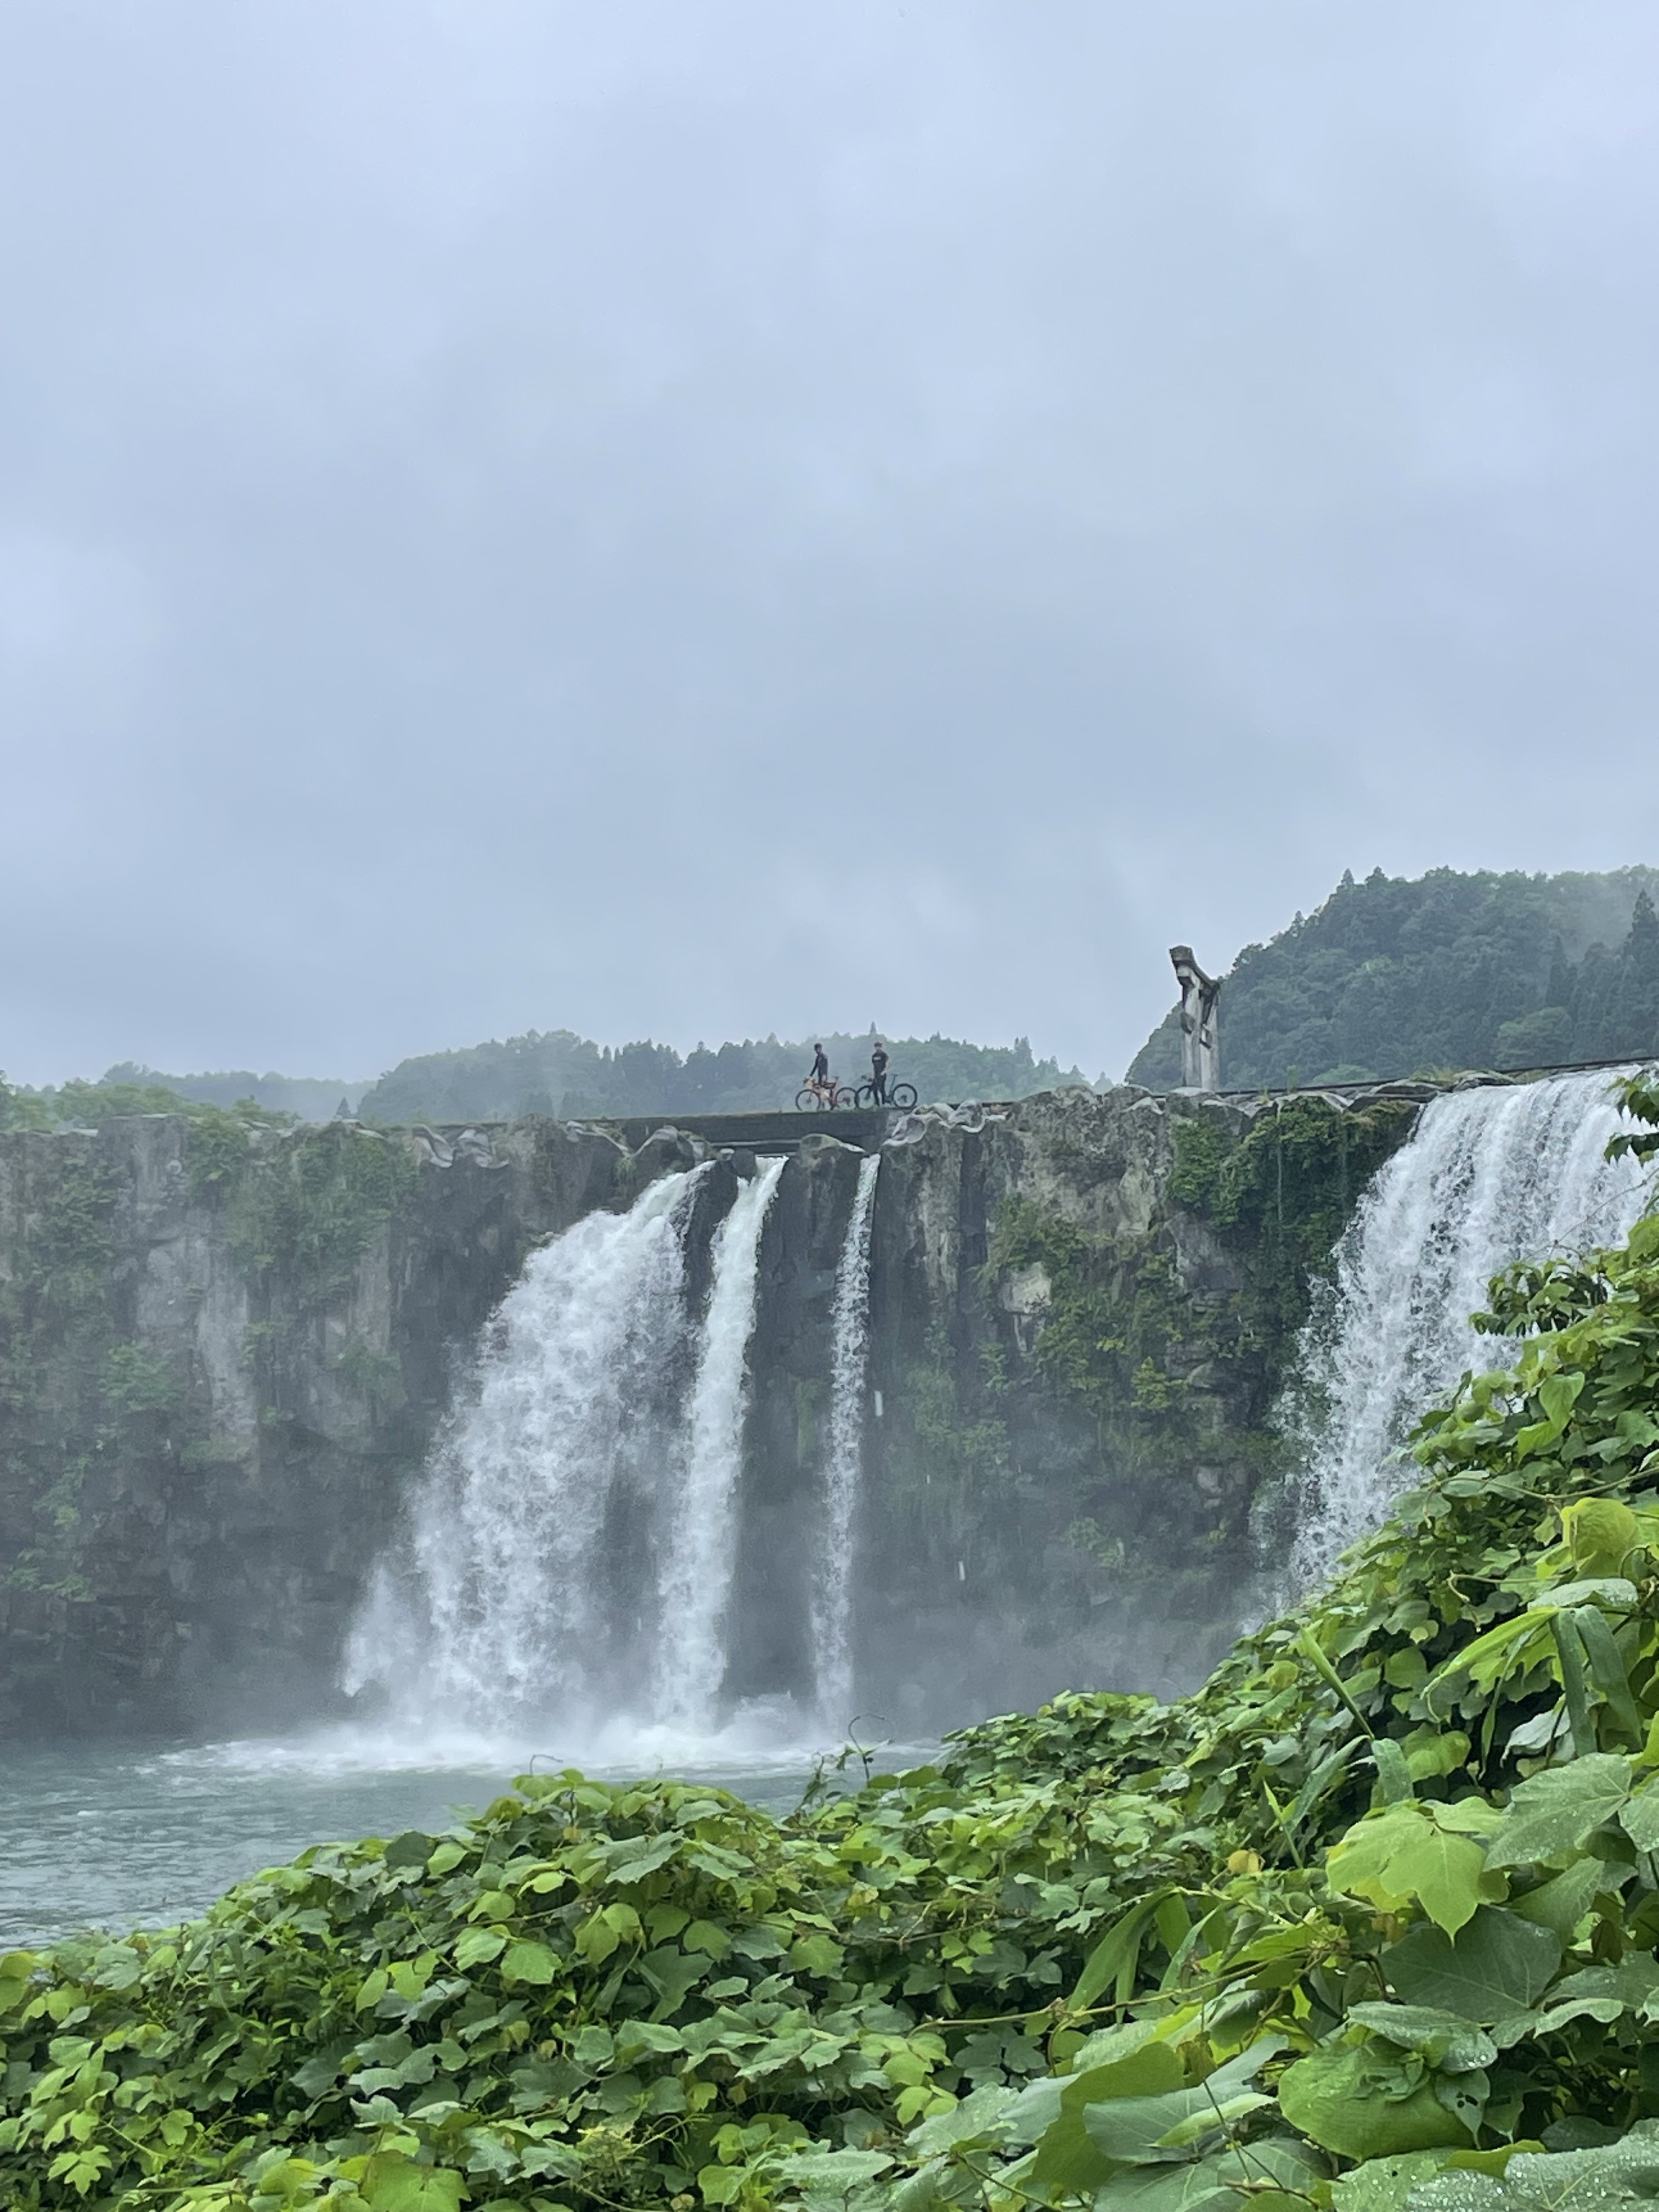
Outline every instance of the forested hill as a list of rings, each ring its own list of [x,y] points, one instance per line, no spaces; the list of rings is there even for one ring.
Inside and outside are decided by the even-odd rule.
[[[1436,870],[1417,880],[1348,875],[1321,908],[1266,943],[1244,948],[1226,978],[1221,1002],[1222,1084],[1231,1089],[1401,1076],[1434,1069],[1524,1068],[1659,1052],[1659,869],[1635,866],[1607,874],[1535,875]],[[1131,1064],[1127,1079],[1161,1090],[1180,1083],[1180,1030],[1173,1011]]]
[[[380,1079],[360,1101],[362,1116],[385,1122],[483,1121],[541,1112],[566,1117],[712,1114],[772,1109],[790,1105],[812,1060],[811,1042],[781,1042],[775,1038],[696,1048],[684,1059],[673,1048],[645,1042],[607,1048],[564,1030],[405,1060]],[[1053,1059],[1036,1060],[1025,1038],[1009,1047],[982,1047],[937,1036],[927,1040],[888,1038],[890,1079],[911,1082],[922,1100],[1012,1099],[1066,1083],[1087,1081],[1079,1070],[1063,1071]],[[861,1036],[823,1034],[832,1071],[840,1079],[859,1081],[869,1076],[872,1032]]]

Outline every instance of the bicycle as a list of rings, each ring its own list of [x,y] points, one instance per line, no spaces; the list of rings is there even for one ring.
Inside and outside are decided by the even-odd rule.
[[[797,1092],[794,1103],[798,1110],[832,1110],[852,1108],[856,1104],[858,1094],[856,1085],[842,1084],[832,1079],[823,1085],[806,1084]]]
[[[857,1087],[854,1103],[860,1108],[874,1109],[881,1105],[896,1109],[908,1111],[915,1109],[918,1095],[914,1085],[902,1082],[887,1085],[885,1100],[878,1099],[875,1082],[867,1080]]]

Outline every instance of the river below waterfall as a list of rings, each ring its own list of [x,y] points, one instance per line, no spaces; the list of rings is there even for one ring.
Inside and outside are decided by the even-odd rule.
[[[139,1926],[165,1926],[200,1912],[228,1887],[317,1843],[446,1828],[461,1810],[482,1808],[509,1784],[510,1765],[369,1765],[370,1748],[345,1735],[331,1734],[281,1741],[234,1741],[197,1747],[79,1744],[9,1749],[0,1772],[0,1950],[30,1947],[89,1926],[120,1933]],[[817,1764],[809,1751],[781,1749],[743,1759],[665,1763],[665,1770],[716,1784],[780,1815],[798,1806]],[[926,1747],[882,1750],[882,1769],[917,1763]],[[634,1779],[637,1767],[593,1771],[599,1779]],[[865,1768],[854,1759],[846,1780],[860,1784]]]

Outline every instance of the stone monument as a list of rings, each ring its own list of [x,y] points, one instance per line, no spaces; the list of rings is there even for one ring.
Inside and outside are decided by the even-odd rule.
[[[1204,1091],[1218,1091],[1220,1070],[1218,1025],[1220,980],[1209,977],[1196,963],[1190,946],[1178,945],[1170,949],[1170,957],[1181,989],[1182,1001],[1180,1012],[1182,1054],[1182,1088]]]

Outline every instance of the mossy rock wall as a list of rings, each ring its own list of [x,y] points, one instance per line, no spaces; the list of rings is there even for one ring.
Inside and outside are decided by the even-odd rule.
[[[282,1724],[327,1706],[344,1620],[447,1401],[453,1370],[538,1238],[628,1193],[628,1155],[605,1138],[532,1122],[496,1135],[491,1164],[460,1157],[441,1170],[406,1139],[337,1125],[290,1133],[234,1121],[155,1115],[110,1121],[96,1133],[0,1134],[0,1727],[34,1733]]]
[[[872,1423],[872,1473],[865,1537],[865,1651],[872,1677],[889,1685],[894,1723],[1026,1705],[1064,1686],[1188,1687],[1229,1643],[1251,1602],[1250,1506],[1275,1462],[1268,1415],[1309,1297],[1370,1176],[1408,1133],[1419,1107],[1412,1100],[1296,1100],[1264,1107],[1123,1088],[1099,1094],[1066,1091],[1019,1103],[977,1127],[939,1123],[884,1158],[876,1214],[874,1376],[882,1412]]]

